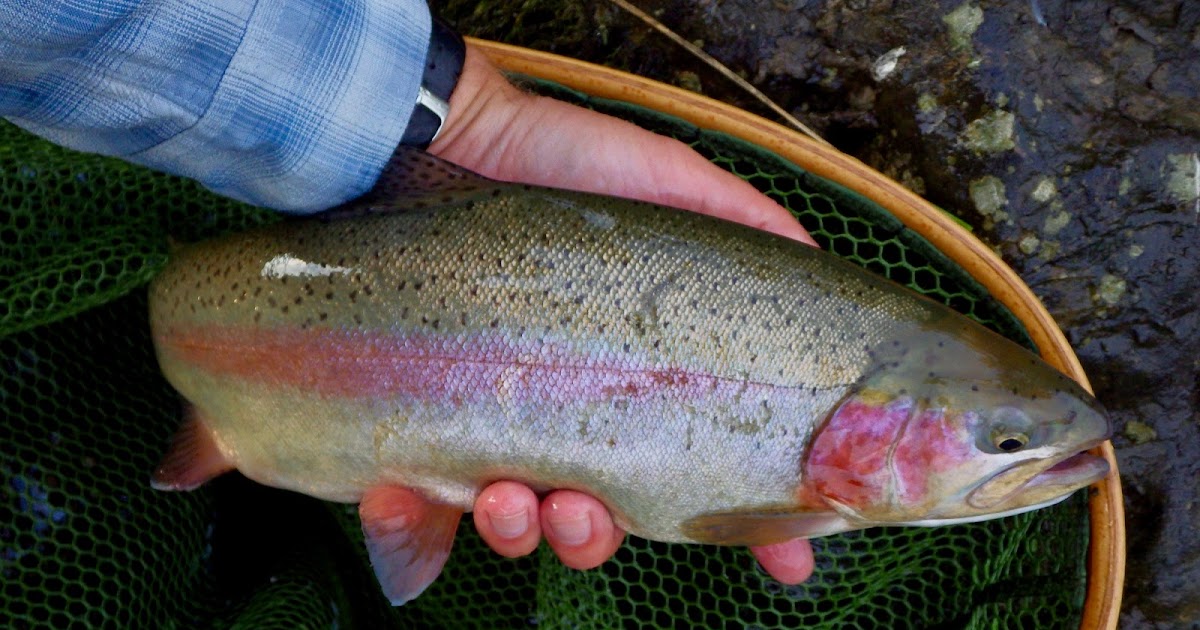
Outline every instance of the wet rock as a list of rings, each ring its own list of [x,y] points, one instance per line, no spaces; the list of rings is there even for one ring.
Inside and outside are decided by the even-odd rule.
[[[1012,150],[1015,145],[1013,139],[1014,117],[1011,113],[1001,110],[996,110],[970,122],[963,133],[963,145],[969,149],[980,152],[991,153]]]
[[[984,13],[982,9],[969,2],[965,2],[941,18],[948,28],[951,44],[956,48],[962,49],[971,47],[971,38],[984,20]]]
[[[1044,203],[1051,200],[1059,194],[1052,178],[1042,176],[1038,181],[1036,185],[1030,194],[1031,198],[1038,203]]]
[[[1152,441],[1157,438],[1157,434],[1149,424],[1136,420],[1132,420],[1126,423],[1124,431],[1124,435],[1135,445]]]
[[[1126,290],[1126,284],[1125,280],[1110,274],[1106,274],[1101,277],[1098,285],[1095,290],[1094,296],[1093,300],[1108,306],[1116,306],[1124,295]]]
[[[993,176],[985,176],[970,182],[969,191],[973,203],[977,211],[986,217],[988,227],[994,226],[995,223],[1007,220],[1009,215],[1002,210],[1008,203],[1004,181]]]

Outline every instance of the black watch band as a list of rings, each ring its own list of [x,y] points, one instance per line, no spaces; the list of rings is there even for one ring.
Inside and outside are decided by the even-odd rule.
[[[441,131],[449,111],[449,100],[461,74],[465,58],[465,45],[461,36],[439,19],[434,16],[422,80],[413,112],[401,141],[401,145],[414,146],[424,149],[428,147]]]

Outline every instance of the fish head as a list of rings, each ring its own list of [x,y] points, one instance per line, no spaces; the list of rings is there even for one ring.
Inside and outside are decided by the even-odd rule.
[[[1078,384],[1020,346],[969,321],[950,329],[925,329],[901,342],[889,342],[873,350],[872,368],[830,414],[813,439],[804,461],[801,487],[802,503],[823,502],[852,523],[863,525],[937,525],[986,520],[1048,506],[1105,477],[1110,469],[1105,459],[1085,452],[1111,436],[1111,422],[1098,401]]]

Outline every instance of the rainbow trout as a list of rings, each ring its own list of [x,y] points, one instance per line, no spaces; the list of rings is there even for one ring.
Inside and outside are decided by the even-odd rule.
[[[152,333],[162,371],[193,409],[152,481],[159,489],[190,489],[234,467],[255,481],[333,501],[358,502],[372,560],[385,592],[396,605],[418,595],[445,563],[459,518],[486,485],[497,480],[517,480],[538,490],[575,489],[596,496],[628,532],[654,540],[734,545],[760,545],[881,525],[938,525],[1005,516],[1052,504],[1108,474],[1105,460],[1082,452],[1110,436],[1110,423],[1095,398],[1031,353],[944,307],[815,248],[710,217],[626,200],[491,181],[423,154],[402,153],[372,193],[345,209],[189,246],[177,252],[149,289]]]

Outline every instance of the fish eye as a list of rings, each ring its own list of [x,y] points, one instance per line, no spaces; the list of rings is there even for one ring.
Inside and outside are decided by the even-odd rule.
[[[1003,452],[1010,453],[1018,451],[1028,443],[1029,439],[1027,435],[1019,433],[1006,433],[993,436],[993,442],[996,447]]]

